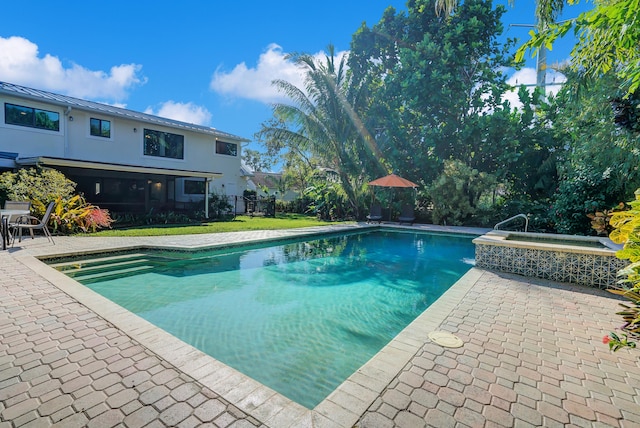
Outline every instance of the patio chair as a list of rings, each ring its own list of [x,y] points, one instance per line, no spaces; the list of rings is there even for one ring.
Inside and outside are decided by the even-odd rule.
[[[382,209],[381,205],[377,204],[373,204],[370,209],[370,212],[368,216],[367,214],[367,223],[378,221],[376,222],[380,223],[382,219]]]
[[[415,216],[413,207],[409,205],[403,205],[400,216],[399,215],[398,220],[400,224],[405,223],[413,224],[415,220]]]
[[[47,224],[49,220],[55,204],[55,202],[50,202],[42,219],[29,215],[25,215],[21,216],[17,223],[13,225],[13,240],[12,247],[15,243],[16,235],[19,235],[19,242],[21,242],[23,230],[29,230],[33,240],[33,231],[38,230],[42,230],[44,234],[51,243],[55,245],[55,243],[49,230]]]

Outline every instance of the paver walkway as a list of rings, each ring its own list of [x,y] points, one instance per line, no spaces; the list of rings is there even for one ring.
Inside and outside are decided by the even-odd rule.
[[[440,348],[426,339],[418,351],[355,424],[361,428],[379,427],[603,426],[640,427],[640,351],[623,350],[611,354],[600,338],[620,324],[615,297],[604,291],[482,271],[477,281],[446,318],[440,328],[454,333],[465,341],[463,348]],[[297,425],[289,418],[244,410],[183,372],[62,291],[21,262],[24,255],[99,249],[121,246],[127,240],[83,238],[58,238],[55,247],[38,238],[25,241],[25,249],[0,253],[0,428],[53,426],[70,427],[215,426],[219,427],[284,426],[341,426],[330,418],[300,419]],[[190,238],[164,237],[154,240],[164,245],[198,245],[204,241],[230,242],[250,239],[250,234],[223,234]],[[265,240],[279,233],[261,233]],[[137,240],[149,244],[153,239]],[[281,232],[283,237],[295,232]]]

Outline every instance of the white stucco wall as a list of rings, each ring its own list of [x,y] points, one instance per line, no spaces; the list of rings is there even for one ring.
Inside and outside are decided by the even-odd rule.
[[[216,180],[211,186],[222,191],[222,184],[231,191],[241,195],[244,188],[240,175],[241,157],[241,141],[225,137],[224,142],[238,144],[237,156],[216,154],[216,136],[137,120],[129,120],[94,111],[86,111],[72,107],[67,116],[65,107],[3,94],[0,98],[0,151],[19,152],[18,158],[41,157],[52,157],[88,161],[216,173],[224,175]],[[4,103],[9,103],[51,111],[58,113],[60,118],[60,131],[52,131],[6,124]],[[184,136],[184,159],[176,159],[144,155],[144,128]],[[111,121],[111,137],[107,138],[90,135],[90,117]]]

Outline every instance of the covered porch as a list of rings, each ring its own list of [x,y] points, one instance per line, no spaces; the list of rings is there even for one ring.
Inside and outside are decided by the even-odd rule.
[[[34,166],[57,169],[70,179],[77,183],[76,192],[83,194],[87,201],[117,213],[137,213],[154,211],[188,211],[203,210],[208,218],[209,194],[209,185],[212,180],[223,177],[221,173],[201,171],[196,171],[96,162],[49,157],[35,157],[29,158],[17,159],[15,163],[22,167]],[[201,182],[204,189],[204,199],[199,198],[185,202],[180,196],[184,194],[183,184],[185,181],[194,182]]]

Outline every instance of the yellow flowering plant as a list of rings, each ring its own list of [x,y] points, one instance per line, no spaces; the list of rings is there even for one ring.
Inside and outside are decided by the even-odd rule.
[[[630,264],[618,272],[619,279],[617,287],[609,288],[610,292],[623,296],[632,302],[630,304],[619,303],[623,310],[616,313],[623,317],[624,323],[621,328],[624,333],[620,335],[612,333],[604,337],[603,342],[609,345],[610,349],[617,350],[623,347],[629,347],[633,348],[637,345],[632,340],[640,340],[640,188],[635,193],[635,200],[628,203],[630,210],[614,212],[611,216],[610,224],[613,229],[609,236],[613,242],[625,245],[615,255],[620,259],[629,260]]]

